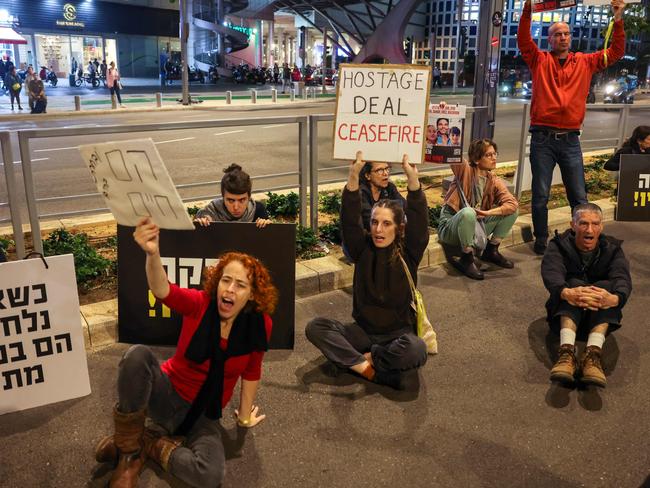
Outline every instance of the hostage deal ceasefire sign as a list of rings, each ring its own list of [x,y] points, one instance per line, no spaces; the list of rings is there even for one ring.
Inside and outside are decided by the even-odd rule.
[[[365,159],[372,161],[401,162],[403,154],[407,154],[411,163],[421,163],[424,158],[424,128],[426,124],[430,84],[430,70],[428,66],[402,65],[342,64],[337,89],[337,103],[334,130],[334,159],[354,159],[358,150],[363,151]]]

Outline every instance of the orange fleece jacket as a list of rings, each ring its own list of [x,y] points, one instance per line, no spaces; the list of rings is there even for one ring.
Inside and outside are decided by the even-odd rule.
[[[517,34],[518,46],[524,60],[530,69],[533,83],[533,93],[531,107],[531,125],[538,125],[562,129],[580,130],[586,111],[586,101],[589,91],[592,75],[606,68],[602,50],[588,54],[570,52],[564,66],[560,66],[558,58],[551,53],[539,50],[531,35],[531,10],[530,6],[522,11]],[[614,22],[613,39],[607,51],[608,65],[612,65],[624,55],[625,37],[622,19]]]

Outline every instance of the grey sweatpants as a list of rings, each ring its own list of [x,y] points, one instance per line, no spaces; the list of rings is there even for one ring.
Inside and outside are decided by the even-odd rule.
[[[121,412],[128,413],[146,408],[149,417],[171,434],[182,422],[191,405],[176,392],[167,376],[161,369],[158,361],[150,348],[142,345],[134,345],[124,355],[119,365],[118,386],[119,403],[118,408]],[[217,420],[209,419],[203,415],[197,421],[190,431],[183,444],[173,451],[169,464],[171,473],[191,486],[200,487],[218,487],[223,480],[225,472],[225,455]]]
[[[323,353],[326,358],[339,367],[346,368],[362,363],[365,359],[362,353],[371,352],[375,369],[382,371],[403,371],[419,367],[425,364],[427,358],[426,343],[408,329],[385,335],[369,335],[356,323],[345,325],[335,320],[320,317],[314,319],[307,324],[305,332],[308,340]]]

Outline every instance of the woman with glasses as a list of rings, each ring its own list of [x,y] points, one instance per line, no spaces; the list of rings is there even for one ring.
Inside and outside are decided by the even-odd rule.
[[[468,151],[469,161],[450,165],[455,177],[445,197],[445,203],[442,209],[438,229],[438,239],[441,244],[460,247],[462,252],[459,261],[449,259],[451,263],[471,279],[483,280],[484,276],[481,270],[475,265],[473,249],[477,219],[483,219],[489,241],[481,256],[481,260],[493,263],[504,268],[514,268],[514,263],[500,254],[498,249],[502,239],[508,235],[518,216],[518,202],[508,189],[504,181],[492,173],[497,161],[497,145],[490,139],[481,139],[471,142]],[[459,183],[469,206],[464,207],[458,187]]]
[[[406,200],[399,192],[394,184],[390,181],[391,166],[387,163],[383,162],[366,162],[362,169],[359,177],[361,202],[362,206],[362,222],[365,229],[370,232],[370,220],[371,210],[378,201],[386,199],[396,201],[404,210],[406,207]]]

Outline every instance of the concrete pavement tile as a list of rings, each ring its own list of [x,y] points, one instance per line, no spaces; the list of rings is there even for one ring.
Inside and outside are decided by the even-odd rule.
[[[117,298],[80,307],[82,314],[88,325],[91,346],[94,348],[114,343],[116,342],[118,337],[117,324]]]
[[[314,295],[319,293],[319,277],[318,272],[305,266],[303,263],[296,263],[295,268],[295,291],[296,297],[301,298]]]

